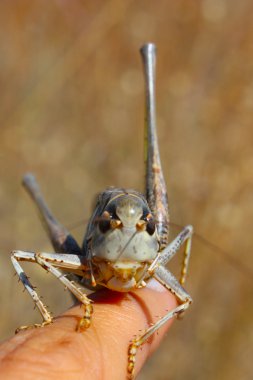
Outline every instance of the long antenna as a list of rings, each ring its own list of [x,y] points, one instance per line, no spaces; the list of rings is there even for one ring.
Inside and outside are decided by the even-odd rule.
[[[145,87],[145,152],[146,174],[146,196],[149,206],[157,221],[157,229],[160,241],[161,247],[162,248],[168,244],[168,229],[169,219],[168,204],[167,191],[162,170],[159,151],[156,128],[156,118],[155,95],[155,78],[156,56],[156,46],[152,43],[146,43],[140,50],[144,67]]]

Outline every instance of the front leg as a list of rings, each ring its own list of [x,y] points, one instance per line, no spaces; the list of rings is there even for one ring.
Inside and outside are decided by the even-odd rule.
[[[82,263],[84,257],[75,255],[36,253],[20,251],[13,251],[11,257],[12,263],[20,279],[28,292],[34,301],[36,306],[39,310],[43,318],[43,323],[34,325],[34,327],[43,326],[52,322],[53,320],[52,316],[47,310],[45,305],[43,304],[34,288],[31,284],[18,261],[25,261],[39,264],[44,269],[48,271],[58,278],[63,285],[81,302],[84,308],[84,315],[77,327],[77,331],[82,331],[89,327],[91,318],[92,310],[91,300],[85,295],[75,282],[69,280],[63,272],[63,271],[56,268],[58,266],[66,270],[69,270],[74,273],[79,274],[84,274],[87,270],[86,266]],[[18,330],[27,328],[30,326],[24,326]]]
[[[170,319],[177,316],[183,312],[188,308],[192,301],[190,296],[179,283],[173,275],[165,268],[159,265],[154,272],[154,277],[167,289],[174,294],[180,303],[180,305],[175,308],[167,313],[164,317],[160,318],[157,322],[146,330],[143,334],[136,338],[132,340],[128,350],[128,371],[129,379],[133,379],[135,366],[136,356],[138,348],[146,342],[148,338],[152,335]]]
[[[179,250],[181,246],[185,243],[184,256],[181,271],[181,276],[179,281],[181,285],[184,285],[186,278],[188,270],[191,250],[191,245],[193,233],[193,228],[190,224],[184,228],[168,246],[158,255],[156,260],[152,264],[149,269],[149,272],[152,272],[152,269],[156,267],[157,264],[161,266],[165,266],[175,255]]]
[[[15,333],[18,333],[19,331],[27,329],[33,327],[42,327],[53,322],[53,317],[39,297],[33,286],[30,282],[26,274],[23,270],[21,266],[18,261],[21,258],[15,253],[17,252],[13,252],[11,256],[11,259],[14,267],[19,277],[25,288],[34,301],[36,307],[37,307],[43,318],[43,322],[40,324],[36,324],[29,326],[22,326],[16,329]],[[23,260],[32,262],[36,262],[34,255],[35,254],[29,253],[27,252],[24,259]]]
[[[63,285],[80,301],[84,309],[84,315],[79,322],[77,326],[77,331],[82,332],[90,326],[91,320],[91,316],[93,312],[93,308],[91,302],[92,302],[82,291],[77,285],[74,281],[70,281],[61,270],[52,265],[48,260],[43,257],[43,254],[38,253],[36,256],[36,260],[38,264],[51,273],[57,278],[58,278]],[[54,256],[52,253],[52,258]]]

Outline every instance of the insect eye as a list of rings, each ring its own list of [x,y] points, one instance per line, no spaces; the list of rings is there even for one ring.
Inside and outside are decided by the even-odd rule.
[[[98,224],[99,228],[102,233],[105,233],[111,229],[111,223],[109,218],[109,220],[107,219],[102,219],[100,220],[99,220]]]
[[[147,231],[149,235],[153,235],[155,231],[155,223],[154,219],[150,219],[150,221],[149,219],[146,225],[146,231]]]
[[[108,216],[112,219],[116,219],[118,218],[116,212],[116,206],[115,202],[113,202],[107,206],[107,210],[105,211],[104,211],[103,215],[107,214],[106,215],[107,218]]]
[[[99,228],[102,233],[105,233],[110,230],[111,226],[111,217],[109,212],[108,211],[104,211],[100,218],[98,220],[98,224]]]

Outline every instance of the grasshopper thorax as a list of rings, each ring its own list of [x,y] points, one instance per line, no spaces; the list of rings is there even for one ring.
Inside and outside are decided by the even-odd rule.
[[[128,190],[123,191],[115,189],[105,201],[105,196],[106,192],[102,193],[100,199],[105,202],[104,207],[97,207],[98,212],[94,212],[93,220],[89,242],[90,257],[97,283],[117,291],[126,291],[141,286],[141,280],[145,272],[157,255],[158,249],[158,242],[155,221],[144,197],[140,194],[134,191]]]

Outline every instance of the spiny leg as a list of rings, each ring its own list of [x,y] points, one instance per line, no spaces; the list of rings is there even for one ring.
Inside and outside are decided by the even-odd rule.
[[[177,236],[177,237],[160,252],[159,253],[156,258],[144,273],[142,277],[137,281],[139,286],[144,279],[145,282],[145,278],[148,274],[153,277],[154,269],[159,265],[165,266],[175,255],[183,244],[186,243],[184,253],[184,257],[181,270],[181,276],[179,282],[182,285],[184,285],[186,277],[188,270],[190,256],[191,250],[191,243],[193,232],[193,228],[191,225],[187,225]]]
[[[26,274],[23,270],[21,266],[17,261],[21,258],[15,253],[17,252],[13,252],[11,256],[11,259],[14,267],[19,277],[25,288],[28,292],[32,298],[36,306],[40,312],[43,318],[43,322],[40,324],[36,324],[29,326],[20,326],[22,327],[16,329],[15,333],[17,333],[22,330],[34,327],[41,327],[46,325],[52,323],[53,319],[51,314],[50,313],[47,309],[47,308],[41,300],[34,288],[30,282]],[[32,262],[36,262],[35,257],[33,253],[26,253],[25,258],[23,258],[23,260]]]
[[[17,272],[24,273],[18,261],[25,261],[37,263],[58,278],[63,284],[84,306],[85,311],[84,315],[79,324],[77,329],[81,331],[89,327],[92,311],[91,301],[82,291],[75,282],[69,280],[63,272],[65,270],[80,276],[89,275],[89,270],[83,262],[84,260],[83,256],[71,254],[35,253],[20,251],[14,251],[12,254],[12,262]],[[21,279],[32,298],[34,298],[34,294],[39,300],[39,304],[35,303],[45,320],[44,309],[47,310],[38,297],[31,285],[28,288],[21,277]],[[84,282],[83,285],[89,285],[84,278]],[[25,279],[29,282],[26,275],[24,279]],[[52,317],[51,316],[50,322],[52,322]]]
[[[146,197],[150,208],[157,222],[157,230],[161,249],[165,247],[168,243],[168,231],[169,215],[167,191],[161,165],[156,128],[155,103],[155,75],[156,53],[156,48],[154,44],[148,43],[142,47],[140,51],[143,60],[145,81],[146,94],[145,138],[145,151],[146,173]]]
[[[128,370],[129,378],[132,379],[134,378],[134,372],[137,350],[140,346],[146,342],[149,337],[153,334],[161,327],[170,319],[178,315],[186,310],[189,306],[192,301],[190,296],[179,283],[173,275],[165,268],[159,265],[155,270],[154,277],[164,286],[175,295],[181,304],[172,310],[168,312],[165,316],[159,319],[155,324],[150,327],[140,336],[134,339],[131,343],[128,350]]]
[[[68,232],[66,228],[61,225],[54,217],[48,207],[42,195],[38,184],[35,178],[32,174],[26,174],[23,179],[23,185],[30,195],[34,201],[38,209],[44,225],[54,248],[56,252],[63,252],[67,253],[80,254],[81,250],[77,243],[70,233]]]
[[[77,331],[83,331],[89,327],[91,320],[91,316],[93,312],[93,308],[91,302],[92,302],[82,291],[77,285],[74,281],[70,281],[63,272],[54,266],[50,263],[49,263],[47,259],[43,258],[43,254],[36,253],[35,255],[37,263],[52,274],[61,281],[64,286],[81,302],[84,308],[84,315],[79,322],[77,326]]]
[[[191,245],[193,232],[193,228],[190,224],[184,228],[168,246],[158,255],[157,260],[154,261],[150,267],[149,270],[151,273],[153,268],[155,268],[156,264],[165,266],[175,255],[179,250],[181,246],[185,243],[184,256],[181,271],[181,276],[179,282],[181,285],[185,285],[186,276],[188,271],[190,255],[191,251]]]

